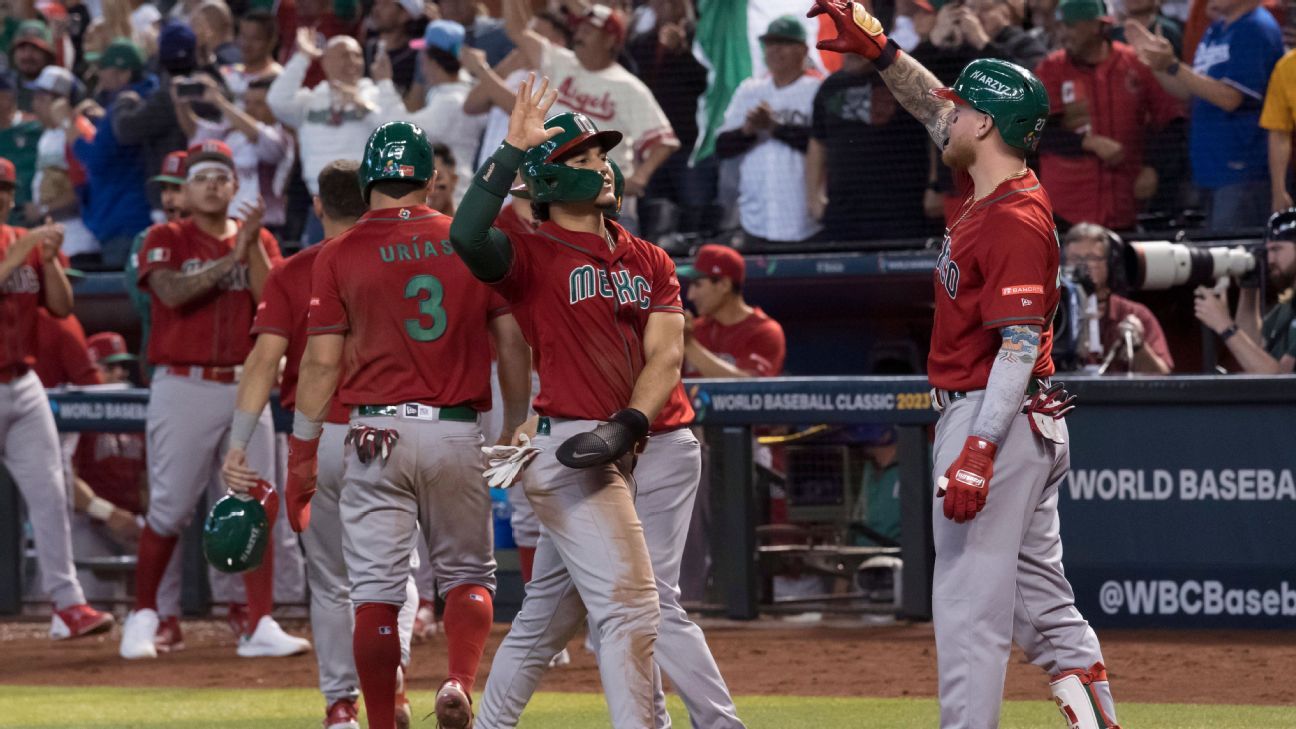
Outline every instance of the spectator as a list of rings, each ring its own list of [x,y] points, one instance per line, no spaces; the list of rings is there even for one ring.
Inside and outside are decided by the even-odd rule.
[[[428,198],[428,206],[446,215],[451,216],[455,214],[457,201],[461,197],[456,193],[460,177],[456,170],[456,161],[453,151],[443,143],[437,142],[432,144],[436,177],[434,189]]]
[[[898,453],[898,433],[891,425],[864,425],[850,428],[862,447],[863,460],[858,489],[854,499],[850,528],[852,535],[851,543],[857,546],[898,546],[901,531],[900,472]]]
[[[1046,55],[1047,49],[1041,40],[1026,32],[1020,25],[1009,0],[971,0],[968,4],[955,6],[953,13],[955,23],[961,31],[965,42],[974,49],[979,57],[991,57],[1007,60],[1032,70]]]
[[[509,36],[522,53],[529,67],[539,69],[541,75],[550,79],[551,87],[558,95],[550,114],[566,111],[584,113],[602,127],[623,132],[623,142],[610,152],[609,157],[620,167],[625,179],[625,204],[620,222],[632,230],[637,230],[637,212],[630,200],[642,196],[657,169],[679,148],[679,142],[664,113],[648,88],[616,60],[625,39],[625,21],[621,14],[603,5],[593,5],[582,17],[575,31],[572,51],[559,47],[530,27],[531,13],[527,0],[505,0],[505,18]]]
[[[460,199],[471,182],[475,171],[469,166],[476,157],[487,120],[485,114],[469,114],[464,111],[465,101],[471,88],[467,74],[461,73],[460,50],[465,36],[463,27],[453,21],[437,20],[429,24],[424,34],[423,77],[427,85],[425,105],[420,110],[409,114],[408,119],[420,125],[432,143],[441,142],[451,149],[455,158],[463,161],[457,170],[458,186],[455,192],[455,200]],[[375,69],[375,78],[390,71],[390,65],[377,65]]]
[[[1113,272],[1110,266],[1115,235],[1105,227],[1091,223],[1080,223],[1070,229],[1064,239],[1064,258],[1066,266],[1082,269],[1092,283],[1098,319],[1098,335],[1103,352],[1111,353],[1114,349],[1121,367],[1110,366],[1106,371],[1111,374],[1122,371],[1163,375],[1171,373],[1174,365],[1162,327],[1148,308],[1113,291]],[[1127,355],[1126,336],[1134,354],[1132,362]],[[1086,337],[1090,326],[1080,326],[1080,337]],[[1078,349],[1084,353],[1091,349],[1082,342]]]
[[[301,177],[311,195],[318,194],[318,174],[327,163],[363,148],[372,130],[393,116],[404,113],[404,105],[389,77],[376,83],[364,77],[363,51],[356,40],[348,36],[336,36],[328,41],[324,51],[318,48],[314,31],[303,26],[297,34],[297,51],[269,88],[267,99],[270,109],[283,124],[296,130],[301,154]],[[321,59],[326,80],[311,88],[304,88],[303,83],[308,69],[313,59]],[[322,240],[323,230],[318,218],[311,212],[303,242],[310,244]]]
[[[1126,39],[1124,23],[1129,22],[1137,23],[1154,35],[1160,35],[1170,41],[1176,58],[1183,58],[1183,26],[1177,21],[1162,14],[1160,0],[1123,0],[1121,22],[1110,28],[1108,36],[1110,40],[1125,43]]]
[[[747,247],[807,240],[820,229],[808,213],[805,194],[797,194],[797,182],[805,180],[805,157],[809,139],[814,100],[822,81],[807,71],[806,28],[796,16],[782,16],[772,21],[760,39],[769,75],[744,80],[735,91],[727,108],[716,142],[716,152],[722,160],[741,156],[738,188],[739,215]]]
[[[276,76],[282,71],[282,67],[274,60],[273,54],[276,41],[275,18],[264,10],[253,10],[241,17],[238,24],[237,40],[241,62],[221,69],[224,82],[236,100],[241,101],[250,84],[259,79]]]
[[[823,82],[814,98],[812,124],[806,156],[806,202],[810,217],[823,223],[820,239],[831,241],[916,237],[924,235],[930,226],[925,220],[922,204],[929,171],[929,137],[924,127],[902,109],[871,63],[861,56],[850,54],[842,56],[842,67]],[[875,185],[877,180],[886,180],[886,194],[859,194]]]
[[[721,216],[712,212],[716,198],[718,168],[713,156],[693,166],[690,157],[698,136],[697,112],[699,99],[707,88],[707,70],[692,54],[695,25],[693,6],[689,0],[653,0],[650,4],[656,22],[652,27],[632,37],[627,45],[627,53],[635,65],[636,72],[653,94],[680,142],[681,152],[670,156],[654,176],[645,193],[641,214],[644,238],[658,241],[667,231],[713,235],[717,232],[712,224]]]
[[[1218,290],[1200,287],[1195,293],[1195,313],[1198,320],[1218,335],[1242,367],[1243,372],[1250,374],[1291,374],[1296,364],[1296,302],[1294,298],[1296,279],[1296,207],[1273,214],[1269,220],[1266,243],[1269,283],[1280,292],[1277,305],[1261,319],[1260,312],[1261,301],[1258,287],[1244,284],[1240,289],[1236,314],[1230,319],[1227,299]]]
[[[201,100],[217,109],[220,114],[216,122],[201,118],[194,113],[192,100],[178,96],[176,107],[181,125],[189,134],[189,142],[194,145],[211,139],[225,142],[231,150],[238,177],[238,184],[231,208],[238,211],[260,200],[264,201],[265,211],[262,221],[268,228],[275,229],[286,223],[286,205],[284,189],[295,158],[294,148],[289,134],[271,111],[265,99],[274,77],[262,77],[253,82],[244,95],[242,106],[229,100],[211,78],[203,76],[200,80],[205,84]]]
[[[1289,184],[1289,179],[1292,157],[1292,136],[1296,129],[1296,49],[1285,54],[1276,65],[1269,80],[1260,119],[1260,126],[1268,131],[1268,166],[1271,191],[1271,212],[1278,212],[1292,207],[1294,203]]]
[[[47,66],[33,84],[33,111],[43,130],[37,145],[36,175],[33,180],[33,198],[42,218],[49,217],[63,226],[64,238],[61,251],[77,265],[98,262],[99,242],[82,221],[79,201],[74,184],[73,170],[84,185],[84,170],[69,153],[68,128],[76,124],[78,136],[93,136],[93,126],[83,115],[75,113],[69,105],[76,81],[67,70],[56,66]]]
[[[392,70],[392,80],[399,93],[404,97],[409,93],[418,70],[419,60],[418,49],[411,46],[412,37],[418,33],[417,27],[424,18],[423,0],[376,0],[369,14],[369,23],[372,34],[366,42],[364,51],[366,68],[371,68],[380,49],[386,53]]]
[[[489,64],[493,67],[501,63],[514,48],[517,41],[506,29],[504,21],[481,13],[482,7],[477,0],[441,0],[438,2],[441,18],[458,23],[465,28],[464,45],[484,51]],[[505,13],[507,18],[507,4],[512,0],[503,0],[506,8]]]
[[[113,132],[122,145],[138,145],[143,153],[142,180],[147,170],[159,169],[166,154],[187,147],[188,136],[179,122],[176,109],[177,85],[183,81],[192,81],[207,77],[222,84],[220,70],[208,63],[200,62],[194,33],[188,27],[172,22],[163,28],[158,40],[159,50],[158,62],[163,72],[156,92],[145,95],[129,90],[123,92],[111,114]],[[195,110],[201,115],[214,118],[217,111],[213,108],[207,107]],[[150,195],[150,204],[156,211],[160,206],[160,200]]]
[[[697,317],[686,316],[685,341],[685,376],[739,378],[776,376],[781,374],[786,351],[785,337],[781,326],[761,310],[746,303],[742,294],[746,265],[741,255],[732,248],[710,244],[701,247],[693,263],[679,268],[679,277],[688,281],[687,300],[697,309]]]
[[[1272,15],[1259,7],[1259,0],[1210,0],[1211,8],[1219,18],[1211,24],[1196,51],[1192,69],[1180,65],[1170,42],[1134,22],[1126,22],[1125,31],[1141,60],[1151,68],[1164,88],[1180,99],[1190,100],[1190,156],[1195,184],[1208,192],[1208,229],[1218,232],[1263,225],[1272,198],[1268,186],[1267,147],[1259,119],[1264,90],[1271,72],[1282,53],[1281,33]]]
[[[144,59],[139,47],[127,39],[118,39],[110,44],[99,60],[99,86],[95,101],[105,110],[96,124],[93,137],[83,135],[76,125],[67,131],[76,130],[78,139],[73,140],[73,153],[85,169],[88,179],[82,202],[83,220],[100,243],[104,265],[118,268],[123,265],[133,236],[149,225],[150,215],[145,183],[146,158],[141,147],[122,142],[116,132],[119,105],[124,103],[138,109],[140,97],[152,95],[157,89],[157,79],[144,73]]]
[[[38,143],[43,130],[39,122],[28,119],[18,110],[14,77],[8,73],[0,73],[0,157],[8,160],[16,167],[15,198],[8,221],[19,224],[32,224],[39,220],[38,212],[32,202],[32,181],[35,173]]]
[[[1028,32],[1033,36],[1049,51],[1055,50],[1061,46],[1060,33],[1061,25],[1058,21],[1056,11],[1058,4],[1058,0],[1028,0],[1028,11],[1031,28]]]
[[[228,5],[222,0],[206,0],[193,14],[190,24],[196,38],[197,58],[205,65],[213,62],[219,66],[229,66],[242,62],[240,46],[235,42],[233,18]]]
[[[21,23],[18,27],[13,40],[12,55],[13,68],[17,75],[18,91],[18,107],[25,112],[31,112],[31,94],[28,85],[36,79],[44,67],[55,64],[56,58],[52,36],[45,23],[39,20],[28,20]]]
[[[1137,222],[1138,202],[1153,197],[1158,178],[1144,152],[1150,136],[1161,132],[1178,120],[1180,124],[1165,133],[1177,136],[1182,127],[1182,106],[1164,90],[1128,45],[1107,40],[1107,30],[1113,25],[1104,0],[1062,0],[1058,10],[1062,23],[1063,48],[1051,53],[1035,70],[1050,95],[1051,112],[1040,150],[1040,179],[1048,191],[1056,217],[1068,222],[1088,221],[1118,230],[1132,230]]]

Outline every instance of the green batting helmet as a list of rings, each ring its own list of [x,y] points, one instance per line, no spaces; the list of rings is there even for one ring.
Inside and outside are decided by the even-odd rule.
[[[597,197],[603,186],[602,175],[592,170],[573,168],[555,161],[592,140],[596,140],[605,152],[613,149],[622,139],[622,133],[615,131],[600,131],[585,114],[566,112],[554,116],[545,122],[545,129],[559,128],[563,131],[545,142],[526,151],[521,169],[526,192],[518,195],[541,203],[591,200]]]
[[[424,183],[433,178],[435,170],[434,156],[426,135],[418,125],[403,121],[387,122],[375,129],[368,139],[359,172],[359,180],[364,199],[368,200],[370,188],[375,182],[386,180],[407,180]]]
[[[209,513],[203,528],[203,551],[208,562],[219,571],[230,573],[238,573],[254,569],[261,565],[270,537],[270,526],[265,507],[251,496],[230,494],[218,500]]]
[[[1027,69],[1006,61],[994,59],[978,59],[968,64],[951,87],[932,89],[932,94],[958,104],[966,105],[990,116],[1004,141],[1012,147],[1029,152],[1034,151],[1049,113],[1049,99],[1043,83]]]

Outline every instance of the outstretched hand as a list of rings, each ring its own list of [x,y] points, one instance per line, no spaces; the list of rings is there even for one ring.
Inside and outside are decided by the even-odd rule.
[[[548,91],[549,81],[547,77],[542,79],[539,87],[535,88],[536,77],[532,72],[518,90],[509,121],[509,126],[505,141],[514,147],[524,150],[541,144],[561,132],[561,128],[546,129],[544,125],[550,108],[556,99],[556,91]]]
[[[807,13],[807,17],[815,17],[821,14],[827,14],[834,24],[838,37],[819,41],[816,47],[821,50],[833,51],[839,53],[855,53],[870,59],[877,59],[882,55],[888,41],[880,21],[868,12],[862,4],[853,0],[814,0],[814,7]]]

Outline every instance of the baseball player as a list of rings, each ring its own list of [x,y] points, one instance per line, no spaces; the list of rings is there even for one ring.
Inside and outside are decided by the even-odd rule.
[[[1051,359],[1052,319],[1058,302],[1059,244],[1048,197],[1024,161],[1037,145],[1050,108],[1044,85],[1025,69],[1002,60],[979,59],[967,65],[952,87],[944,88],[932,74],[886,38],[881,23],[860,4],[843,0],[817,0],[809,15],[827,14],[837,28],[838,37],[820,42],[820,49],[857,53],[871,60],[897,99],[927,128],[967,193],[962,206],[949,223],[935,273],[936,311],[928,367],[936,407],[941,410],[934,449],[936,555],[933,606],[940,684],[941,727],[997,727],[1011,642],[1017,641],[1031,662],[1049,672],[1054,699],[1072,729],[1115,727],[1116,715],[1098,639],[1076,608],[1072,590],[1063,573],[1057,505],[1059,485],[1069,468],[1065,414],[1071,405],[1046,380],[1055,370]]]
[[[150,184],[157,184],[163,213],[168,223],[187,215],[184,187],[186,149],[168,153],[163,160],[160,172],[149,180]],[[150,294],[139,287],[127,287],[128,296],[141,322],[140,352],[147,352],[152,313]],[[124,274],[127,281],[138,280],[139,253],[154,226],[138,233],[133,242],[125,267]],[[148,364],[144,364],[141,375],[146,383],[150,379]]]
[[[325,227],[325,242],[302,250],[269,273],[252,329],[257,339],[244,365],[231,427],[230,444],[222,471],[225,483],[233,492],[247,492],[262,476],[248,466],[246,449],[279,375],[280,360],[285,362],[280,389],[280,402],[287,410],[294,408],[299,364],[307,342],[306,327],[313,264],[326,243],[352,226],[367,209],[358,185],[358,162],[337,161],[327,164],[319,175],[315,211]],[[311,596],[310,612],[322,694],[326,701],[325,729],[358,729],[356,702],[359,691],[351,645],[353,620],[342,542],[342,529],[338,509],[343,473],[343,443],[347,430],[348,412],[335,398],[330,402],[321,437],[321,468],[310,524],[301,537],[308,558],[307,573]],[[409,665],[410,624],[401,623],[401,667]],[[408,727],[411,713],[407,698],[397,695],[397,721]]]
[[[663,251],[604,218],[604,210],[617,207],[613,170],[606,153],[622,140],[619,131],[599,131],[584,114],[566,113],[544,120],[555,97],[545,80],[537,90],[533,74],[519,89],[505,141],[479,170],[451,225],[451,241],[475,275],[509,298],[529,342],[538,350],[541,390],[533,405],[540,416],[535,444],[542,449],[523,485],[544,529],[538,542],[533,575],[521,611],[496,655],[529,676],[539,673],[577,629],[586,606],[601,638],[600,671],[614,727],[643,727],[654,724],[653,653],[661,612],[643,525],[635,511],[632,449],[644,438],[678,382],[682,355],[683,312],[673,264]],[[541,224],[535,234],[491,228],[519,167]],[[506,690],[492,671],[483,700],[481,727],[508,726],[512,720],[501,701]],[[569,623],[560,630],[545,629],[557,617]]]
[[[366,146],[359,180],[370,210],[351,229],[329,242],[315,259],[308,319],[308,341],[300,369],[285,501],[290,521],[298,531],[309,527],[322,423],[335,388],[339,402],[351,409],[340,510],[346,566],[355,607],[354,658],[371,729],[392,729],[399,653],[396,625],[399,608],[406,600],[411,548],[422,531],[444,601],[449,674],[436,693],[435,713],[441,726],[459,729],[472,725],[470,693],[493,618],[494,565],[490,497],[482,482],[480,413],[490,407],[488,330],[503,361],[530,353],[509,348],[508,341],[523,342],[503,301],[471,276],[448,242],[449,219],[423,204],[436,181],[432,153],[423,130],[409,122],[390,122],[375,129]],[[525,412],[525,398],[509,410]]]
[[[72,312],[72,290],[59,257],[62,233],[58,225],[46,225],[31,230],[0,224],[0,458],[24,498],[32,527],[43,588],[54,604],[49,636],[56,641],[109,630],[114,622],[111,615],[88,607],[76,576],[71,545],[68,502],[59,439],[46,394],[33,368],[35,364],[38,306],[61,318]],[[0,221],[8,218],[15,201],[16,171],[11,161],[0,157]]]
[[[190,217],[152,228],[140,254],[138,285],[150,293],[153,318],[148,359],[156,365],[147,414],[146,434],[150,492],[146,524],[141,533],[136,572],[136,601],[123,629],[119,654],[128,659],[157,657],[153,638],[158,629],[157,590],[181,530],[191,517],[202,494],[219,475],[242,362],[252,347],[250,331],[256,301],[273,261],[280,259],[277,243],[260,225],[257,210],[243,223],[228,216],[238,181],[230,149],[221,141],[208,141],[188,149],[185,191]],[[309,649],[309,642],[286,634],[270,615],[273,605],[273,561],[268,550],[262,566],[243,575],[249,602],[249,632],[240,638],[237,654],[244,657],[293,655]],[[273,435],[268,411],[264,413],[261,428],[247,448],[249,463],[263,473],[273,468]]]

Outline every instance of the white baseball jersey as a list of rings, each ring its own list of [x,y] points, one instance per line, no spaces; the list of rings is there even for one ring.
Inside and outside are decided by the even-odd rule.
[[[421,127],[432,143],[440,142],[446,144],[455,156],[458,181],[454,194],[456,205],[472,182],[478,149],[482,142],[487,120],[486,114],[466,114],[462,107],[471,87],[462,71],[461,80],[428,88],[425,107],[407,118]]]

